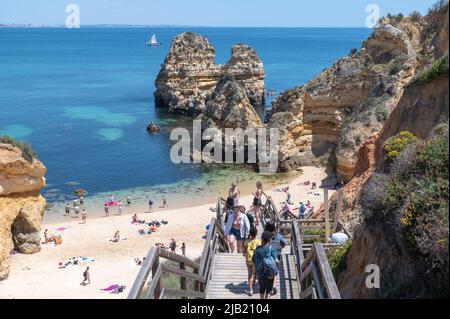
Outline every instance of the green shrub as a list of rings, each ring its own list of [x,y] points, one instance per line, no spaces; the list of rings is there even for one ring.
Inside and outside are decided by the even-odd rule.
[[[33,150],[29,144],[24,142],[19,142],[12,138],[8,136],[0,136],[0,143],[7,144],[17,147],[21,150],[22,156],[24,159],[31,163],[33,162],[33,160],[36,156],[35,152]]]
[[[375,115],[377,119],[378,122],[383,123],[388,119],[389,115],[389,111],[385,105],[380,105],[375,111]]]
[[[402,131],[397,135],[388,139],[384,144],[385,160],[389,162],[393,162],[400,154],[405,148],[407,146],[412,143],[417,141],[417,137],[411,133],[407,131]]]
[[[166,274],[162,276],[161,281],[161,287],[164,288],[169,289],[180,290],[181,286],[180,276],[172,274]],[[164,264],[172,268],[179,269],[179,263],[168,260],[164,262]],[[187,279],[186,284],[187,290],[194,290],[194,287],[195,281],[191,279]],[[193,271],[189,268],[185,269],[190,272]],[[200,260],[196,260],[197,263]]]
[[[405,16],[401,13],[396,14],[398,15],[394,15],[390,13],[389,14],[388,12],[387,17],[391,22],[398,23],[402,21],[404,17]]]
[[[449,1],[447,0],[439,0],[430,7],[428,11],[428,14],[432,14],[436,12],[438,12],[447,6],[448,6]]]
[[[388,172],[374,174],[363,188],[361,201],[366,223],[378,227],[383,227],[383,231],[386,235],[385,241],[391,240],[395,243],[404,242],[414,260],[414,266],[421,275],[417,280],[427,284],[422,286],[425,296],[432,297],[448,296],[449,258],[449,140],[448,123],[437,126],[426,142],[419,140],[405,148],[389,167]]]
[[[428,68],[424,70],[418,74],[414,76],[408,85],[409,86],[420,84],[425,84],[434,79],[436,79],[442,76],[448,76],[449,72],[449,64],[448,55],[447,55],[437,60]]]
[[[412,21],[416,22],[420,20],[422,17],[423,16],[419,13],[421,12],[415,11],[413,11],[410,15]]]
[[[305,229],[307,230],[303,230],[302,233],[303,235],[312,236],[320,236],[320,238],[304,238],[303,241],[304,244],[312,244],[317,242],[318,243],[325,243],[326,241],[326,233],[324,229]]]
[[[350,239],[348,242],[343,245],[330,250],[327,253],[328,260],[334,276],[334,278],[338,278],[341,272],[345,269],[346,263],[346,257],[348,253],[352,246],[352,242]]]

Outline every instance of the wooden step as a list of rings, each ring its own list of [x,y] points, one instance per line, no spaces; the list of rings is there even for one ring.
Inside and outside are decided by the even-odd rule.
[[[239,254],[234,254],[219,253],[215,257],[212,269],[212,274],[207,289],[207,299],[259,299],[259,286],[257,282],[254,288],[255,294],[251,297],[244,292],[248,289],[247,280],[247,270],[245,258]],[[292,255],[283,255],[280,267],[280,273],[276,281],[276,286],[278,291],[277,295],[273,296],[273,299],[298,299],[299,295],[294,258]]]

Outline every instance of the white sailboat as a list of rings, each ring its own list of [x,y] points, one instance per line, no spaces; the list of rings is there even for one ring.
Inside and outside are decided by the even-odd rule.
[[[153,34],[151,38],[148,42],[147,45],[150,46],[154,47],[158,46],[158,44],[157,39],[155,34]]]

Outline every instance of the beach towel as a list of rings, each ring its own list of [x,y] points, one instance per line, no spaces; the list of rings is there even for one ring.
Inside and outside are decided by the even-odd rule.
[[[77,265],[83,263],[94,262],[95,260],[94,258],[88,257],[79,257],[77,258],[72,258],[64,261],[64,266],[73,265]]]
[[[55,230],[60,231],[61,231],[61,232],[66,230],[69,228],[64,227],[60,227]]]
[[[119,285],[115,284],[116,285],[112,285],[104,289],[101,289],[102,291],[109,292],[113,291],[118,288],[119,288]]]

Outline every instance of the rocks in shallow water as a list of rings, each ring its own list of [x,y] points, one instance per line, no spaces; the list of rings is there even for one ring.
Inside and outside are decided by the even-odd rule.
[[[10,252],[14,249],[23,253],[34,253],[40,250],[40,231],[43,214],[46,206],[46,202],[39,192],[41,188],[45,186],[45,180],[44,176],[46,169],[43,164],[35,159],[32,163],[27,162],[22,156],[20,150],[8,144],[0,144],[0,181],[3,186],[0,196],[0,281],[8,276],[10,264]]]
[[[152,133],[159,133],[161,131],[160,127],[155,124],[152,122],[148,124],[147,128],[147,132]]]
[[[214,64],[215,50],[206,38],[191,32],[186,32],[175,37],[156,80],[155,102],[157,107],[168,108],[170,112],[192,116],[196,116],[203,112],[206,102],[214,91],[220,76],[225,72],[232,74],[244,87],[250,101],[253,105],[260,105],[264,103],[264,68],[262,63],[255,51],[246,45],[237,45],[233,47],[231,60],[225,65],[218,65]]]

